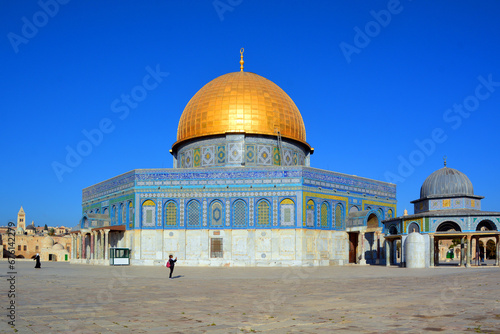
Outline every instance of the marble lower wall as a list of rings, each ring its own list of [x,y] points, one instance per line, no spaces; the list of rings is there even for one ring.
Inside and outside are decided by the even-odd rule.
[[[270,229],[258,230],[135,230],[125,232],[126,247],[131,247],[131,265],[164,265],[170,254],[178,258],[179,264],[187,266],[315,266],[342,265],[348,263],[348,242],[347,233],[339,231],[324,231],[301,229]],[[213,239],[222,243],[222,252],[221,257],[215,257],[211,252]]]

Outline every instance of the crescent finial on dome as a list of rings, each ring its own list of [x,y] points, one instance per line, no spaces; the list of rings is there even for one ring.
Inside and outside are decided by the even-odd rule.
[[[240,71],[243,72],[243,66],[244,62],[243,57],[244,48],[241,48],[240,51],[241,58],[240,59]]]

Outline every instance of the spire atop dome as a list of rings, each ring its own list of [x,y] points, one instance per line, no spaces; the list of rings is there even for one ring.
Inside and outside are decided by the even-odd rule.
[[[244,48],[241,48],[240,51],[241,58],[240,59],[240,71],[243,72],[243,66],[244,62],[243,58]]]
[[[447,158],[446,154],[443,158],[444,162],[444,167],[447,167]]]

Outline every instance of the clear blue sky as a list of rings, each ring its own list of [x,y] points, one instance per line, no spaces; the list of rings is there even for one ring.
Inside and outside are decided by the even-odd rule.
[[[290,1],[225,0],[188,2],[171,0],[102,2],[60,1],[65,3],[7,0],[0,5],[2,72],[0,82],[2,98],[0,226],[15,218],[20,206],[25,207],[28,223],[75,226],[81,215],[81,192],[83,188],[136,168],[172,167],[172,158],[168,151],[175,140],[178,121],[187,102],[204,84],[220,75],[239,70],[239,49],[245,47],[245,69],[268,78],[285,90],[301,111],[307,129],[307,141],[316,149],[311,161],[313,167],[382,180],[394,180],[398,187],[398,215],[406,208],[413,212],[410,201],[418,198],[421,184],[429,174],[443,166],[443,155],[448,156],[448,166],[466,173],[474,185],[476,194],[484,196],[483,210],[500,211],[499,147],[500,67],[500,3],[496,1]],[[82,131],[90,131],[100,126],[108,130],[91,148],[79,147],[91,152],[80,161],[72,161],[73,169],[66,162],[67,148],[74,149],[86,138]],[[122,97],[133,92],[138,99],[125,117]],[[150,90],[144,90],[143,78],[148,74],[148,69],[162,72],[157,81],[147,81]],[[54,171],[54,162],[68,166],[58,177]],[[423,150],[415,141],[427,143]]]

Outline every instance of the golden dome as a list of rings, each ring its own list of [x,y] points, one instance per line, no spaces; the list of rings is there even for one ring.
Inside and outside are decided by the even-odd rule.
[[[177,141],[173,147],[186,140],[211,135],[216,135],[230,133],[240,133],[270,135],[277,136],[277,130],[281,131],[281,136],[301,142],[310,148],[306,141],[306,131],[300,112],[290,97],[279,87],[268,79],[250,72],[233,72],[221,76],[209,82],[196,93],[187,104],[179,121],[177,136]]]

